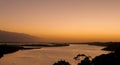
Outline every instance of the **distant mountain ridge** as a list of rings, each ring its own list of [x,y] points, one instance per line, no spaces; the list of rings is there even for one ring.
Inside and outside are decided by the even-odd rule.
[[[32,35],[22,33],[12,32],[0,30],[0,42],[40,42],[40,38],[35,36],[30,36]]]

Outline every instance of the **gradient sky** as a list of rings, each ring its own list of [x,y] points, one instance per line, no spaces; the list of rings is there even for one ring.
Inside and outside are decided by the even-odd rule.
[[[38,36],[45,39],[43,40],[45,41],[61,41],[70,42],[89,41],[120,41],[120,0],[0,0],[0,29],[4,30],[17,32],[30,34],[33,35]]]

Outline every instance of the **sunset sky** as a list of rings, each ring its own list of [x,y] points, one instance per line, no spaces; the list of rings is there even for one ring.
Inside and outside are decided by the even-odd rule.
[[[120,41],[120,0],[0,0],[0,29],[3,30],[16,32],[25,33],[36,36],[40,36],[39,37],[44,39],[44,41],[49,41],[68,42],[78,42],[97,41]]]

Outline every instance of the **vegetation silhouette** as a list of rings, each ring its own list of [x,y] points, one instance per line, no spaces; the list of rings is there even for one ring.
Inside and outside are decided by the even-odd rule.
[[[59,62],[52,64],[55,65],[72,65],[70,63],[65,61],[66,60],[60,60],[62,61],[57,61]]]
[[[73,58],[73,59],[77,61],[77,60],[81,60],[78,58],[83,57],[87,57],[87,55],[83,54],[78,54],[78,55]]]
[[[83,60],[79,63],[77,64],[80,65],[92,65],[91,61],[90,61],[89,57],[85,57],[84,60]]]

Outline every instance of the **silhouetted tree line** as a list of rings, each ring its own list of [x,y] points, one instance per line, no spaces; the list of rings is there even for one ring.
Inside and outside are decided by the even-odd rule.
[[[59,62],[52,64],[55,65],[72,65],[70,63],[64,60],[60,60],[62,61],[57,61]]]
[[[75,58],[75,59],[79,57],[77,56],[82,56],[86,57],[77,64],[78,65],[120,65],[120,46],[117,50],[110,52],[112,53],[107,54],[103,54],[99,56],[97,56],[91,60],[90,61],[90,57],[82,54],[83,55],[78,54]],[[72,65],[68,62],[64,61],[60,60],[62,61],[57,61],[59,62],[52,64],[55,65]]]

